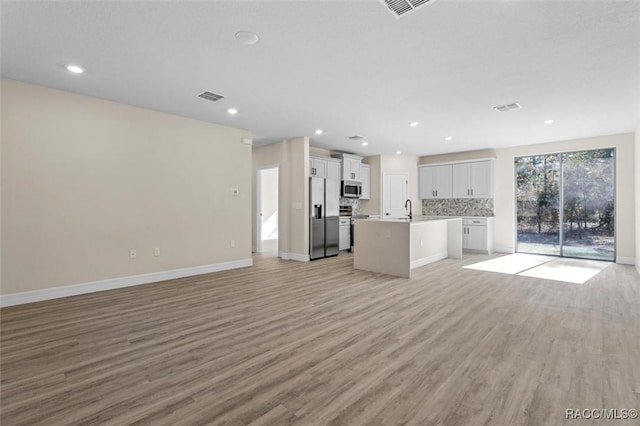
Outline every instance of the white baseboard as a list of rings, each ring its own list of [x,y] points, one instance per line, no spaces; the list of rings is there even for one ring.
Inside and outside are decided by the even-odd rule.
[[[284,252],[279,252],[279,257],[285,260],[293,260],[302,262],[306,262],[310,261],[310,256],[307,254],[290,253]]]
[[[631,265],[635,265],[635,258],[631,257],[623,257],[617,256],[616,259],[616,263],[621,264]]]
[[[494,252],[497,253],[507,254],[511,254],[515,253],[515,251],[513,247],[495,246],[494,247]]]
[[[252,266],[253,262],[251,258],[239,260],[179,269],[144,274],[110,279],[78,284],[24,292],[4,295],[0,295],[0,307],[4,307],[47,300],[83,294],[139,285],[168,280],[239,268]]]
[[[437,253],[437,254],[414,260],[410,262],[410,269],[412,269],[426,265],[443,259],[447,258],[448,256],[447,252],[443,252],[441,253]]]

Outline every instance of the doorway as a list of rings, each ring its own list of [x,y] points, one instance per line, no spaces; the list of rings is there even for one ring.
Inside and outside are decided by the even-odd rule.
[[[615,261],[615,149],[600,149],[594,150],[530,156],[515,158],[516,194],[517,252],[560,256],[587,259]]]
[[[256,245],[256,251],[259,253],[265,253],[277,255],[278,251],[278,216],[279,194],[279,167],[268,167],[257,170],[257,185],[258,189],[257,194]]]
[[[408,173],[383,173],[383,213],[385,218],[403,218],[407,216],[407,212],[405,208],[405,203],[407,199],[408,189]]]

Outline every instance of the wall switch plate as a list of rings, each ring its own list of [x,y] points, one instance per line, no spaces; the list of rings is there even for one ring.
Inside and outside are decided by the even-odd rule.
[[[230,246],[231,248],[235,248],[235,240],[231,239],[233,240],[230,240]]]
[[[160,255],[160,249],[159,247],[155,247],[153,251],[154,258],[155,257],[159,257]]]
[[[136,259],[137,255],[137,251],[134,249],[130,249],[129,255],[130,259]]]
[[[231,188],[231,192],[233,196],[238,196],[239,194],[239,188]]]

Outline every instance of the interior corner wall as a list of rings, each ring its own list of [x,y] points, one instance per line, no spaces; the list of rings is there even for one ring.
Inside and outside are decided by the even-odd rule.
[[[635,133],[634,159],[635,169],[635,246],[636,250],[635,255],[635,265],[640,275],[640,123],[638,123]]]
[[[2,78],[1,117],[2,156],[1,161],[2,197],[2,291],[3,295],[222,263],[251,260],[250,206],[251,202],[251,148],[240,141],[251,136],[250,132]],[[130,260],[130,249],[137,250],[137,257]],[[160,248],[160,257],[154,256],[154,247]],[[231,188],[239,188],[239,195],[233,196]]]
[[[257,239],[257,170],[270,166],[279,166],[279,213],[278,217],[279,239],[279,252],[281,256],[301,259],[309,255],[308,242],[308,190],[308,173],[309,143],[307,137],[287,140],[261,147],[257,147],[252,150],[253,179],[252,202],[252,241],[255,246]]]

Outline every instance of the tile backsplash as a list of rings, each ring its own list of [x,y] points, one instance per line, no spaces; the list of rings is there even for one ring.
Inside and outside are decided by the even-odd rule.
[[[428,216],[494,216],[494,207],[492,197],[485,199],[450,199],[428,200],[422,200],[422,214]]]

